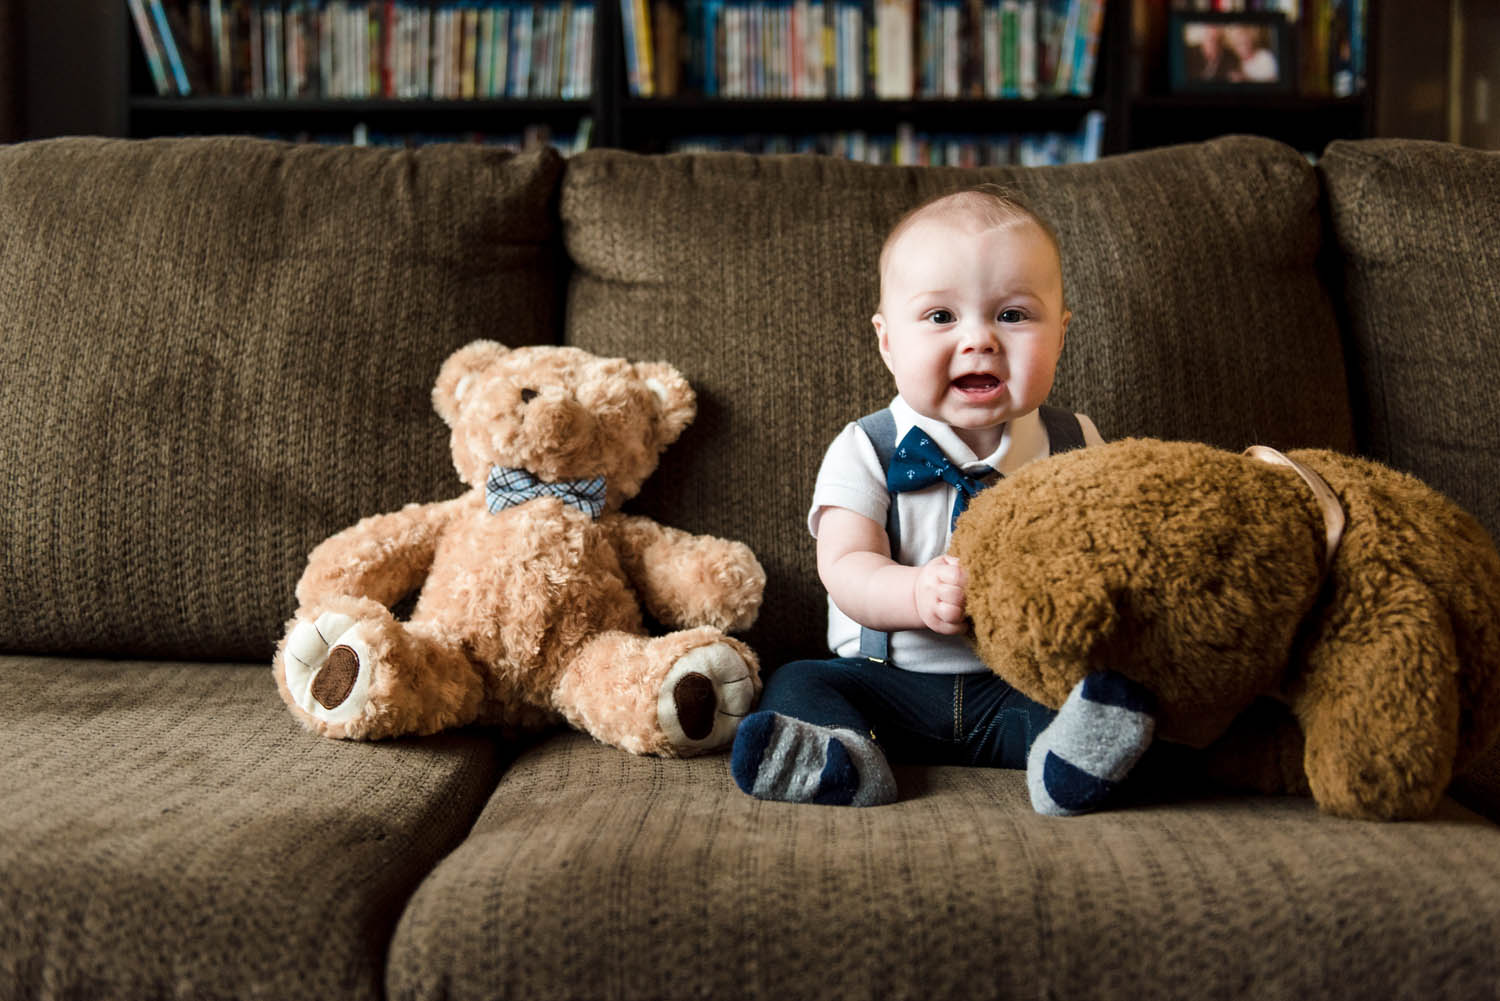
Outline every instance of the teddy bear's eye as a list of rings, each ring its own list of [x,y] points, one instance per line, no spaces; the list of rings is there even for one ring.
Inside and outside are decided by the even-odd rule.
[[[528,403],[539,395],[537,390],[529,388],[523,388],[520,395],[522,403]]]

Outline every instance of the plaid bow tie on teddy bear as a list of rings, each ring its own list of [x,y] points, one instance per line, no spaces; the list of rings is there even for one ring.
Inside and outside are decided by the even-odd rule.
[[[555,497],[596,519],[603,513],[606,499],[606,479],[601,476],[585,479],[561,481],[553,483],[540,480],[524,469],[494,466],[486,479],[486,501],[490,513],[495,514],[507,508],[541,497]]]

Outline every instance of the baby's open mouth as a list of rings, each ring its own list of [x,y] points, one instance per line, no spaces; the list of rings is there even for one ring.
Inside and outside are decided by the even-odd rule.
[[[1001,381],[993,375],[977,373],[960,376],[953,380],[953,385],[960,391],[966,393],[986,393],[994,390],[1001,385]]]

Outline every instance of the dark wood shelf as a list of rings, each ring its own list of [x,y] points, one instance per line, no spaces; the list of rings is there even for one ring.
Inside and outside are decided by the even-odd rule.
[[[272,99],[207,95],[186,97],[132,96],[127,106],[131,135],[140,136],[189,134],[342,135],[361,125],[377,133],[407,134],[506,135],[519,134],[529,126],[543,125],[570,134],[596,110],[592,101],[551,99],[467,100],[430,100],[294,98]]]
[[[950,99],[714,99],[693,96],[685,97],[623,100],[618,107],[619,139],[627,148],[655,150],[666,140],[695,135],[783,134],[800,135],[854,131],[888,135],[904,124],[924,133],[988,135],[1027,132],[1076,131],[1089,111],[1105,110],[1104,100],[1072,98],[1021,100]]]
[[[1307,97],[1291,94],[1232,94],[1206,93],[1139,97],[1129,103],[1127,148],[1138,149],[1196,141],[1234,132],[1266,136],[1316,155],[1332,140],[1360,138],[1371,134],[1371,103],[1367,95],[1344,98]]]
[[[1136,111],[1145,113],[1205,110],[1232,112],[1245,110],[1274,111],[1302,114],[1320,114],[1364,109],[1365,101],[1363,95],[1343,98],[1316,97],[1288,94],[1206,92],[1138,97],[1133,102]]]
[[[131,97],[131,109],[139,112],[183,114],[216,113],[232,114],[269,113],[290,115],[357,114],[372,115],[393,114],[449,114],[457,112],[480,114],[511,113],[537,114],[586,113],[592,106],[589,100],[535,99],[349,99],[303,98],[261,99],[236,96],[207,95],[186,97]]]

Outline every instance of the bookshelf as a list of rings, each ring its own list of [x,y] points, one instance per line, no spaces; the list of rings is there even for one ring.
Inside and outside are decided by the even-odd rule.
[[[220,93],[200,69],[191,95],[161,94],[131,17],[120,18],[128,55],[123,120],[127,136],[240,133],[338,141],[458,138],[513,144],[548,139],[566,150],[592,145],[652,152],[705,148],[735,148],[773,152],[799,149],[902,162],[1049,162],[1207,138],[1233,131],[1267,135],[1314,153],[1333,139],[1373,135],[1373,66],[1366,56],[1363,88],[1353,94],[1175,92],[1167,82],[1162,24],[1168,17],[1168,0],[1108,0],[1101,12],[1090,85],[1056,92],[1043,82],[1028,89],[1034,96],[984,96],[1001,85],[984,70],[978,42],[961,78],[951,71],[945,85],[935,79],[916,41],[907,89],[894,98],[872,68],[850,83],[850,96],[838,96],[833,72],[824,80],[795,97],[780,93],[795,88],[784,62],[779,83],[745,84],[744,68],[735,96],[722,96],[730,81],[706,88],[687,44],[671,85],[643,93],[630,16],[652,9],[642,1],[596,0],[590,31],[593,55],[585,76],[573,71],[570,95],[506,96],[504,86],[487,95],[482,83],[465,97],[424,92],[410,97],[326,96],[314,80],[300,97]],[[1377,28],[1377,0],[1298,0],[1302,4],[1348,4],[1361,11],[1366,38]],[[188,31],[189,0],[162,0],[178,32]],[[1236,3],[1248,8],[1285,0],[1171,0],[1172,5]],[[811,0],[765,0],[782,13]],[[888,0],[863,0],[865,17],[874,24],[873,6]],[[306,8],[366,6],[308,2]],[[925,4],[940,0],[916,0],[914,18]],[[840,0],[858,10],[860,0]]]

